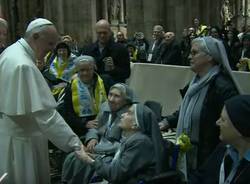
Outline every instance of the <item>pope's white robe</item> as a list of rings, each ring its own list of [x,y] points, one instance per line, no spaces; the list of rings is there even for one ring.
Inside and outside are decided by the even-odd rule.
[[[78,138],[55,109],[56,103],[44,78],[34,63],[35,59],[34,53],[30,46],[24,39],[20,39],[5,50],[0,57],[0,176],[6,172],[9,173],[3,183],[6,184],[50,184],[47,139],[53,142],[59,148],[67,152],[72,151],[74,146],[79,146],[80,142]]]

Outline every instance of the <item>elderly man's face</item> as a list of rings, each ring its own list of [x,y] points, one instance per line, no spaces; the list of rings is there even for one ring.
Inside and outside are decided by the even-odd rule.
[[[188,34],[190,35],[195,33],[195,29],[193,27],[189,27],[191,28],[188,28]]]
[[[159,31],[155,30],[154,32],[153,30],[153,36],[156,40],[162,38],[163,36],[163,31]]]
[[[153,31],[153,38],[157,40],[163,37],[164,31],[163,33],[163,28],[159,26],[154,26]]]
[[[49,26],[48,28],[41,32],[35,34],[38,34],[38,36],[39,37],[35,38],[35,47],[37,48],[34,48],[36,55],[37,59],[39,60],[43,60],[43,59],[46,55],[46,54],[54,49],[57,42],[59,38],[58,35],[56,28],[53,26]]]
[[[220,137],[219,135],[220,140],[226,143],[231,144],[240,138],[241,136],[237,129],[234,127],[229,117],[225,107],[224,107],[221,114],[220,118],[219,118],[216,123],[218,127],[219,125],[220,131]]]
[[[175,38],[175,37],[174,33],[170,32],[166,32],[168,33],[165,33],[164,37],[166,45],[167,44],[173,43],[172,42]]]
[[[83,83],[89,84],[93,79],[94,75],[94,65],[91,63],[85,62],[87,63],[83,63],[76,65],[76,69],[78,73],[78,75],[80,79]]]
[[[118,32],[117,35],[117,41],[124,41],[125,39],[124,34],[122,32]]]
[[[120,90],[119,90],[115,88],[114,88],[110,90],[108,96],[108,100],[111,111],[114,112],[118,110],[126,104],[126,101]]]
[[[111,34],[111,30],[106,26],[98,26],[96,27],[96,31],[97,37],[98,39],[101,44],[104,44],[108,43],[109,39],[110,41]]]

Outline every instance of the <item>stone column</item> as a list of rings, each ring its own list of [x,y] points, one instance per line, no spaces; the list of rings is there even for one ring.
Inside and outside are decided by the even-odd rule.
[[[37,17],[42,17],[43,15],[44,5],[44,1],[42,0],[25,1],[19,0],[0,0],[0,4],[2,9],[1,16],[7,20],[9,24],[9,32],[8,36],[9,36],[10,43],[14,42],[23,35],[27,26],[30,21]]]
[[[103,11],[102,9],[103,13],[103,18],[107,20],[108,20],[109,15],[108,14],[108,4],[107,0],[103,0],[102,2],[103,6]]]
[[[64,13],[65,15],[64,8],[64,1],[62,0],[52,0],[54,1],[49,0],[45,0],[44,3],[44,17],[48,19],[53,22],[56,26],[60,34],[64,34]]]
[[[8,43],[10,44],[15,41],[16,41],[17,37],[17,32],[16,28],[17,22],[17,18],[18,18],[15,11],[16,3],[12,0],[0,0],[2,11],[2,17],[8,21]]]
[[[246,27],[249,23],[249,8],[248,4],[249,6],[249,1],[247,0],[245,0],[244,5],[245,5],[244,10],[244,17],[245,15],[244,20],[244,24]]]
[[[96,5],[98,1],[96,0],[87,0],[90,1],[91,11],[91,13],[90,11],[92,17],[89,23],[91,27],[91,29],[88,29],[92,32],[91,33],[92,42],[96,40],[96,36],[95,25],[97,21],[97,18],[96,13],[97,15],[96,9]]]
[[[49,0],[45,0],[45,9],[44,16],[49,19],[53,21],[57,27],[59,32],[62,34],[68,34],[74,38],[80,45],[80,47],[85,44],[92,42],[95,36],[94,26],[96,22],[96,0],[77,0],[71,1],[55,0],[51,1]]]
[[[57,27],[60,33],[63,34],[64,34],[65,30],[64,29],[64,8],[63,4],[64,6],[63,0],[58,0],[57,6],[56,8],[58,13],[57,16],[57,22],[58,20],[57,25],[59,27]]]
[[[126,8],[127,14],[127,19],[128,37],[132,37],[135,31],[144,31],[144,13],[143,4],[143,0],[127,0],[127,10]]]
[[[124,24],[125,20],[124,19],[125,14],[124,16],[124,0],[120,0],[120,16],[119,20],[120,18],[120,23],[123,24]]]
[[[164,14],[166,10],[165,8],[164,10],[165,1],[163,0],[153,0],[155,1],[148,0],[144,0],[143,9],[144,7],[144,28],[143,33],[144,31],[145,37],[149,40],[153,39],[152,38],[152,30],[154,25],[159,24],[164,26],[165,28],[165,18]]]

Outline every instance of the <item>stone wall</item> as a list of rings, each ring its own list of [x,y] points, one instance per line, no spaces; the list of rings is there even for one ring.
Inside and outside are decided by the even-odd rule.
[[[30,1],[22,0],[0,0],[1,10],[1,16],[7,20],[9,24],[9,38],[10,42],[12,42],[19,38],[21,36],[22,36],[27,25],[32,19],[43,16],[43,0],[34,0]]]
[[[76,0],[72,1],[64,0],[44,0],[44,16],[53,22],[54,22],[58,29],[59,33],[63,35],[68,34],[72,36],[76,40],[82,44],[85,44],[91,42],[95,35],[93,30],[97,18],[96,7],[96,0]]]
[[[145,33],[146,37],[151,38],[153,25],[158,24],[163,25],[166,31],[172,31],[177,33],[177,35],[181,35],[183,28],[192,26],[192,20],[196,17],[200,19],[203,24],[213,25],[219,23],[221,23],[220,18],[220,7],[221,1],[215,0],[161,0],[157,0],[153,1],[149,0],[136,0],[138,1],[131,0],[127,0],[127,6],[131,8],[127,8],[128,20],[128,35],[131,36],[134,31],[142,31]]]

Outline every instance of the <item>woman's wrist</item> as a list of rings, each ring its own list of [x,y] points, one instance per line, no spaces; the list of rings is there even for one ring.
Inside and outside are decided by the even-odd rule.
[[[90,164],[94,164],[95,160],[90,157],[89,157],[87,162]]]
[[[94,159],[89,156],[86,157],[81,159],[90,164],[92,164],[96,161]]]

